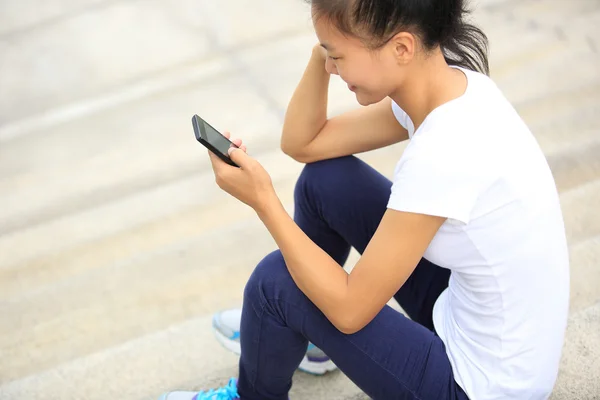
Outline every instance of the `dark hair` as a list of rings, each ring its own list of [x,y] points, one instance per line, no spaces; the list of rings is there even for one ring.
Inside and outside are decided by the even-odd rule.
[[[462,0],[307,0],[313,7],[317,17],[326,16],[342,33],[360,38],[370,49],[376,49],[386,44],[394,35],[403,30],[407,30],[418,36],[426,50],[430,50],[439,45],[448,64],[459,66],[486,74],[490,74],[487,54],[488,42],[486,35],[477,27],[464,21],[469,12]]]

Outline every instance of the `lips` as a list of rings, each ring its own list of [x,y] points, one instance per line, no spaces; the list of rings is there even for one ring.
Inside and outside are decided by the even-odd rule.
[[[348,84],[348,88],[349,90],[354,92],[356,90],[356,86]]]

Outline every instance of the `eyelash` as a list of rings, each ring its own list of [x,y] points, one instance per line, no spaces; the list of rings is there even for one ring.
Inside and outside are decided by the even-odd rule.
[[[340,59],[340,57],[332,57],[330,56],[329,58],[335,61]]]

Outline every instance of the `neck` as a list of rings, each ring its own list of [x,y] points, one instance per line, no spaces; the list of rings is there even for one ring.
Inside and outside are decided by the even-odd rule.
[[[394,92],[390,96],[408,115],[413,123],[416,131],[430,112],[439,106],[464,94],[467,86],[467,79],[461,71],[448,66],[439,48],[435,53],[422,60],[415,60],[408,74],[409,78]]]

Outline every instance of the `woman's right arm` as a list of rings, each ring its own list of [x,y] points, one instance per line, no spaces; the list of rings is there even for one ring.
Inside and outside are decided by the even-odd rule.
[[[327,120],[327,101],[330,74],[325,69],[326,56],[319,47],[315,46],[306,70],[292,97],[286,113],[281,141],[281,147],[284,152],[299,162],[307,163],[359,153],[387,146],[408,139],[408,133],[397,121],[391,108],[391,99],[387,98],[378,103],[342,114],[331,119]]]

